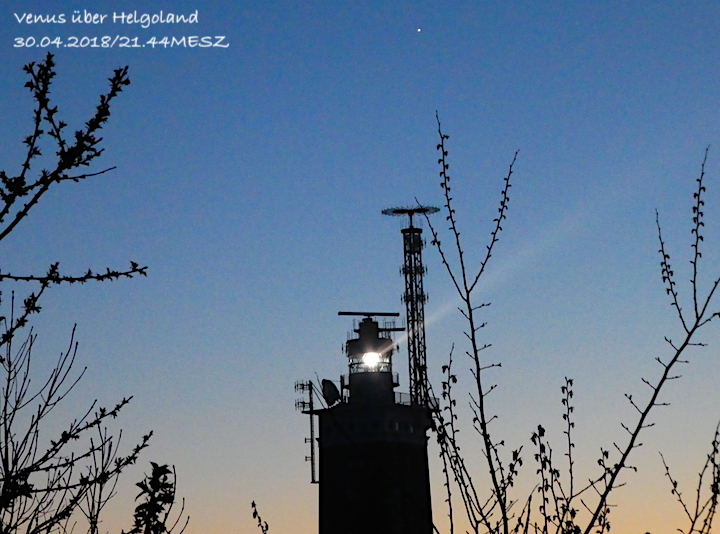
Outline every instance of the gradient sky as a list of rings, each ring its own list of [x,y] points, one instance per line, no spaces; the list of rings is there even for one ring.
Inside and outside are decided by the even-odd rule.
[[[457,211],[470,255],[477,258],[487,242],[507,166],[519,148],[508,221],[481,290],[492,305],[486,310],[488,358],[504,365],[492,375],[500,387],[491,395],[497,435],[526,450],[519,498],[535,480],[529,437],[539,422],[549,429],[551,442],[562,443],[560,389],[565,376],[575,377],[578,463],[584,463],[580,478],[592,476],[599,449],[624,438],[620,423],[634,420],[623,393],[647,394],[640,377],[655,378],[661,369],[652,359],[669,355],[663,336],[679,338],[680,329],[661,284],[654,210],[659,210],[683,298],[688,297],[692,192],[708,144],[706,231],[702,289],[720,272],[720,4],[713,2],[542,2],[151,1],[4,1],[0,13],[0,169],[19,170],[24,136],[30,133],[32,103],[21,66],[43,58],[48,48],[14,48],[15,38],[128,36],[143,42],[152,37],[225,36],[226,48],[60,48],[56,53],[58,75],[51,95],[72,130],[89,118],[114,69],[129,64],[132,84],[119,96],[104,134],[105,153],[95,169],[117,165],[113,173],[53,190],[1,247],[0,269],[40,273],[56,260],[66,273],[125,266],[130,259],[149,266],[148,278],[52,289],[35,324],[39,375],[67,344],[73,324],[78,323],[79,365],[89,369],[60,417],[71,418],[95,398],[108,405],[129,394],[135,397],[118,422],[127,448],[150,428],[156,434],[137,468],[128,473],[103,527],[113,532],[130,526],[136,482],[152,461],[175,464],[191,522],[188,534],[256,533],[249,504],[255,499],[274,533],[312,534],[317,528],[317,487],[309,484],[306,418],[294,410],[296,379],[337,377],[347,369],[341,350],[352,321],[336,316],[338,310],[401,311],[401,222],[379,215],[383,208],[415,202],[442,205],[436,150],[436,109],[447,134]],[[698,337],[710,346],[691,351],[682,379],[669,385],[663,399],[673,405],[658,410],[622,488],[614,495],[613,532],[670,532],[684,526],[656,451],[663,451],[690,495],[720,414],[720,336],[714,323]],[[435,251],[426,250],[430,376],[436,378],[454,340],[463,349],[457,301]],[[198,13],[197,25],[19,24],[13,13],[71,14],[75,9],[97,12]],[[444,525],[440,483],[434,486],[436,523]],[[464,451],[472,458],[481,454],[468,426]],[[404,349],[395,359],[406,392]],[[440,474],[432,447],[433,478]],[[468,367],[458,355],[456,369]]]

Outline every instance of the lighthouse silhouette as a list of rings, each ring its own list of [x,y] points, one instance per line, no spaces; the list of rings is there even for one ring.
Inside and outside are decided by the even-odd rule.
[[[431,413],[426,405],[413,403],[410,396],[394,393],[398,383],[397,374],[393,372],[392,359],[395,346],[389,332],[399,330],[387,322],[382,327],[375,318],[399,315],[383,313],[341,312],[341,315],[363,315],[347,344],[345,352],[348,359],[347,383],[341,379],[342,394],[330,381],[323,381],[323,393],[326,401],[335,401],[327,408],[314,411],[319,419],[319,534],[432,534],[432,518],[427,448],[427,432],[431,425]]]
[[[319,388],[311,381],[296,383],[296,390],[308,394],[308,401],[299,400],[295,405],[310,416],[310,454],[312,482],[319,483],[319,534],[431,534],[433,529],[427,445],[428,431],[432,425],[432,410],[437,410],[437,401],[430,396],[425,349],[424,305],[427,299],[423,289],[424,267],[422,261],[422,229],[413,224],[413,217],[426,217],[437,212],[438,207],[418,206],[383,209],[385,215],[407,217],[409,225],[403,229],[404,264],[401,270],[405,279],[406,328],[396,328],[393,318],[400,313],[358,312],[339,312],[343,316],[356,316],[353,330],[345,346],[348,368],[347,377],[341,376],[339,387],[329,380],[323,380]],[[408,351],[408,393],[397,393],[398,374],[393,371],[393,357],[396,346],[391,336],[394,331],[405,331]],[[326,404],[323,409],[315,409],[313,398],[319,390]],[[315,477],[316,441],[319,451],[319,480]],[[319,420],[319,438],[315,439],[314,417]]]

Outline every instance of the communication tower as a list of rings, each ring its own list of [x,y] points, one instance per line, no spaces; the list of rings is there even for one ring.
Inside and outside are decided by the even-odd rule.
[[[405,291],[403,298],[406,308],[408,357],[411,403],[428,406],[430,401],[428,390],[424,314],[424,307],[427,297],[423,288],[423,277],[426,271],[422,261],[422,251],[424,244],[422,237],[422,229],[413,225],[413,219],[415,215],[422,216],[437,213],[439,208],[428,206],[418,206],[411,208],[400,207],[384,209],[382,213],[389,216],[408,216],[408,227],[402,229],[404,253],[404,263],[402,269],[405,281]]]
[[[405,292],[403,296],[407,315],[406,328],[396,328],[394,320],[400,313],[364,312],[338,312],[342,316],[355,316],[353,329],[345,343],[348,371],[339,381],[298,382],[296,391],[308,395],[295,405],[310,417],[310,454],[306,458],[311,464],[311,482],[319,484],[319,534],[432,534],[433,529],[427,444],[432,421],[432,412],[437,406],[436,400],[429,398],[426,364],[424,306],[427,299],[423,289],[422,230],[413,225],[413,217],[432,214],[440,210],[433,207],[418,206],[413,208],[393,208],[382,211],[385,215],[408,216],[409,226],[403,229]],[[398,374],[393,371],[393,355],[397,348],[392,333],[406,330],[408,339],[409,395],[394,391],[399,384]]]

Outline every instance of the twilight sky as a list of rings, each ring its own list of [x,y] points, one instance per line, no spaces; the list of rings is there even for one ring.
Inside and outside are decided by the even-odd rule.
[[[114,532],[130,526],[136,482],[152,461],[175,464],[191,522],[188,533],[256,533],[249,504],[255,499],[274,533],[312,534],[317,528],[317,487],[309,484],[307,418],[294,411],[294,381],[316,377],[335,379],[347,370],[341,347],[352,324],[338,310],[401,311],[401,222],[380,215],[381,209],[415,202],[442,205],[436,150],[436,109],[447,135],[456,206],[469,253],[476,259],[487,242],[507,166],[519,148],[508,220],[483,285],[489,361],[502,361],[492,399],[497,429],[512,449],[525,443],[525,461],[517,496],[522,499],[535,479],[529,437],[539,422],[549,429],[551,442],[562,443],[560,389],[566,375],[575,378],[578,459],[581,479],[593,476],[599,450],[623,439],[621,424],[635,421],[623,393],[648,394],[640,378],[659,376],[656,358],[669,355],[663,336],[678,338],[681,330],[661,284],[655,215],[658,208],[683,298],[688,297],[692,192],[708,144],[706,234],[701,289],[720,273],[720,4],[709,2],[541,2],[154,1],[6,1],[0,11],[0,169],[18,173],[24,137],[30,133],[32,103],[22,66],[54,52],[59,72],[51,95],[72,131],[89,118],[114,69],[129,64],[132,83],[117,100],[104,133],[104,154],[95,169],[118,166],[112,173],[52,191],[0,248],[0,270],[40,273],[56,260],[65,273],[125,266],[130,259],[149,266],[148,278],[54,289],[44,298],[42,314],[34,321],[38,377],[67,344],[73,324],[78,323],[79,365],[89,369],[58,420],[74,418],[94,398],[108,406],[127,394],[135,397],[118,421],[126,448],[151,428],[156,435],[138,467],[126,475],[103,528]],[[714,323],[697,338],[710,346],[691,351],[681,379],[670,384],[662,399],[673,404],[658,410],[622,487],[614,496],[614,532],[670,532],[683,525],[657,453],[661,449],[690,494],[720,414],[720,336]],[[429,364],[435,380],[453,342],[464,350],[457,301],[435,251],[425,251]],[[106,36],[137,43],[194,36],[224,36],[223,47],[15,47],[16,38],[78,40]],[[198,23],[139,25],[112,21],[113,13],[160,14],[198,12]],[[445,525],[436,449],[431,446],[436,524]],[[23,13],[65,15],[66,23],[18,23]],[[109,15],[102,24],[71,23],[73,10]],[[407,391],[404,347],[394,361]],[[465,452],[481,456],[468,425]],[[468,362],[458,355],[455,366],[460,372]]]

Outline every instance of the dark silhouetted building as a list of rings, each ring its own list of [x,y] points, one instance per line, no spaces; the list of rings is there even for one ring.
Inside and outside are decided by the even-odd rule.
[[[398,384],[397,376],[392,369],[393,342],[389,335],[390,328],[382,328],[371,316],[385,314],[366,314],[355,331],[358,336],[347,341],[346,352],[349,362],[348,382],[341,380],[341,391],[324,381],[322,390],[330,406],[314,412],[319,418],[319,534],[432,534],[432,519],[427,447],[427,432],[431,425],[431,415],[427,406],[411,403],[409,394],[404,396],[393,391]]]

